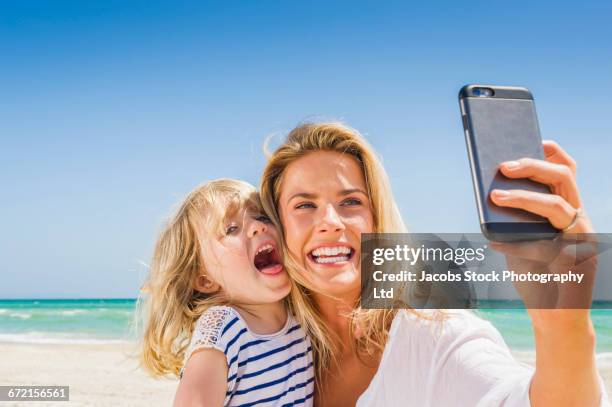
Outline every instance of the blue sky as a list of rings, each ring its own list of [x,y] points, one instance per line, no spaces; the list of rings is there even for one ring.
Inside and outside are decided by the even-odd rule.
[[[425,232],[476,232],[478,225],[466,151],[458,112],[457,91],[468,82],[527,86],[534,93],[543,137],[555,139],[579,161],[579,180],[585,204],[599,231],[612,233],[612,185],[610,181],[612,66],[612,2],[418,2],[236,2],[105,2],[17,1],[0,3],[0,180],[3,186],[0,202],[0,274],[0,298],[97,297],[135,297],[144,275],[155,237],[173,204],[198,183],[218,177],[242,178],[256,184],[264,164],[262,146],[266,135],[281,135],[302,120],[341,119],[362,131],[382,156],[391,179],[396,197],[411,230]]]

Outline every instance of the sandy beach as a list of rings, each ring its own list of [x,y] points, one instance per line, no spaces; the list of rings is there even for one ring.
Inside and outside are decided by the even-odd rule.
[[[0,385],[70,385],[70,402],[43,403],[47,406],[144,406],[167,406],[171,405],[177,381],[168,379],[156,380],[148,376],[141,370],[137,368],[137,362],[129,355],[133,350],[133,345],[129,343],[118,344],[90,345],[22,344],[0,343],[0,352],[2,363],[0,363]],[[598,358],[598,368],[606,383],[608,393],[612,395],[612,354],[600,354]],[[533,352],[513,352],[520,361],[533,364],[534,356]],[[41,406],[41,403],[12,402],[0,402],[0,406]]]
[[[167,379],[155,380],[137,367],[137,361],[129,355],[134,349],[131,343],[100,345],[12,344],[0,343],[0,381],[2,385],[70,385],[70,402],[28,403],[24,402],[6,403],[0,402],[0,406],[94,406],[98,407],[115,406],[171,406],[177,381]]]

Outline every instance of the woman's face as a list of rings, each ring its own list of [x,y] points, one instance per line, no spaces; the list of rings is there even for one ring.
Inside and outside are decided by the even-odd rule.
[[[287,247],[293,257],[303,266],[304,276],[319,293],[337,296],[358,295],[360,288],[360,234],[374,231],[372,211],[362,170],[356,159],[352,155],[326,151],[316,151],[308,154],[290,164],[284,171],[279,200],[279,210],[285,233]]]

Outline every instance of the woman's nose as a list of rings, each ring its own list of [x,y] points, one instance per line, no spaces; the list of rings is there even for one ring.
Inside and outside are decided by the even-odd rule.
[[[247,235],[251,238],[257,235],[257,234],[261,234],[265,232],[267,229],[267,227],[265,223],[260,221],[261,220],[252,219],[254,220],[250,220],[247,231],[248,231]]]
[[[323,215],[318,226],[318,232],[329,232],[331,231],[336,232],[344,230],[345,226],[341,218],[332,204],[325,206]]]

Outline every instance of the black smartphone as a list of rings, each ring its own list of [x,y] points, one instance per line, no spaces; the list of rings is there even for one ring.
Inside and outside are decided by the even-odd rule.
[[[544,156],[533,96],[527,88],[470,84],[463,87],[459,93],[459,101],[476,198],[481,229],[483,233],[489,240],[502,241],[516,241],[554,238],[559,231],[544,217],[520,209],[500,207],[494,204],[489,195],[493,189],[521,189],[544,193],[551,193],[549,186],[527,179],[511,179],[504,176],[498,168],[502,162],[528,157],[543,160]]]

